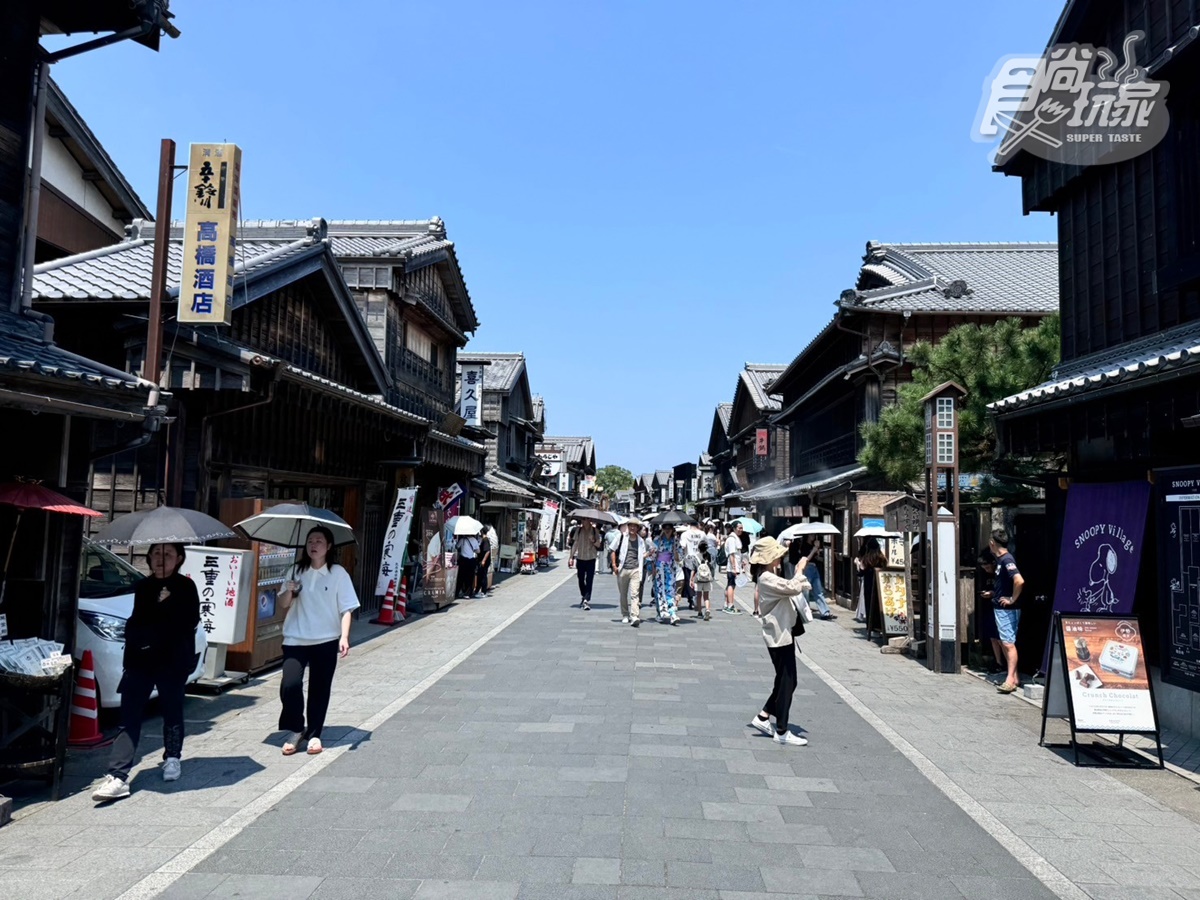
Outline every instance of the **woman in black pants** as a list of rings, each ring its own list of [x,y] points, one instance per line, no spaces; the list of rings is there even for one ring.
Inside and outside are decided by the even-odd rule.
[[[281,606],[288,611],[283,627],[283,669],[280,687],[281,711],[278,728],[288,733],[282,751],[287,756],[295,754],[300,744],[307,741],[306,751],[310,756],[322,752],[321,734],[329,704],[333,677],[339,656],[344,659],[349,653],[349,634],[352,611],[360,606],[348,572],[333,561],[333,534],[327,527],[319,526],[310,530],[291,579],[285,582],[278,599]],[[310,669],[307,711],[303,690],[303,675],[306,667]]]
[[[803,632],[803,625],[797,625],[799,614],[795,598],[811,587],[802,573],[808,561],[802,557],[797,564],[798,574],[786,581],[779,573],[781,563],[788,550],[770,536],[757,541],[749,562],[762,568],[758,577],[762,631],[775,673],[772,693],[751,725],[785,746],[806,746],[807,740],[789,730],[791,701],[797,684],[797,674],[794,637]],[[775,716],[775,727],[770,724],[770,716]]]
[[[133,611],[126,624],[121,691],[120,729],[111,750],[109,773],[92,795],[94,800],[104,802],[129,796],[128,775],[134,763],[146,706],[156,686],[163,720],[164,762],[162,770],[164,782],[180,778],[183,737],[183,703],[186,678],[195,666],[195,633],[200,620],[200,604],[197,589],[191,579],[179,574],[185,555],[183,544],[151,544],[147,559],[152,574],[135,585]]]

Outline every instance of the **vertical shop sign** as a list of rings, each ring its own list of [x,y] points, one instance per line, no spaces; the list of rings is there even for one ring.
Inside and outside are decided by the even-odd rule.
[[[445,559],[442,542],[442,520],[440,510],[433,508],[423,510],[422,523],[422,532],[423,568],[421,584],[421,597],[432,601],[435,609],[441,606],[446,596]]]
[[[386,594],[389,584],[395,581],[398,587],[400,577],[403,571],[404,561],[413,515],[413,507],[417,491],[413,488],[398,489],[396,502],[392,512],[384,542],[379,575],[375,592],[377,596]]]
[[[252,594],[250,580],[251,576],[250,551],[198,546],[186,547],[186,555],[179,572],[195,582],[199,594],[201,621],[209,643],[230,645],[244,641],[247,622],[247,605]]]
[[[539,529],[539,544],[549,546],[553,543],[553,539],[559,506],[558,502],[546,500],[543,504],[543,513],[540,518]]]
[[[192,144],[190,150],[182,266],[178,303],[178,321],[195,324],[231,324],[235,245],[240,189],[241,150],[235,144]]]
[[[755,450],[756,456],[764,457],[769,455],[769,431],[765,428],[758,428],[755,434]]]
[[[1200,691],[1200,466],[1159,469],[1155,474],[1157,502],[1159,561],[1159,620],[1161,624],[1161,669],[1164,682]]]
[[[460,400],[460,415],[465,420],[467,425],[478,427],[482,425],[482,401],[484,364],[462,364],[461,369]]]

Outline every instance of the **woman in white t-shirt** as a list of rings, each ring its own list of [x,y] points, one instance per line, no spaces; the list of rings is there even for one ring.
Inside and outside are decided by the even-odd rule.
[[[283,746],[283,755],[294,755],[301,743],[307,741],[307,753],[312,756],[323,751],[320,737],[328,708],[333,677],[339,655],[344,658],[348,655],[351,612],[360,605],[348,572],[333,561],[333,534],[327,527],[319,526],[310,530],[290,579],[284,582],[278,600],[287,613],[283,626],[283,668],[280,688],[281,710],[279,728],[289,734]],[[310,670],[306,725],[303,677],[306,666]]]

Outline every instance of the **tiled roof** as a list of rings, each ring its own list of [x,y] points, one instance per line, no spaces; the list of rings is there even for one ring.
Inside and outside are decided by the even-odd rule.
[[[869,241],[855,290],[845,292],[840,304],[846,309],[861,309],[998,314],[1049,314],[1059,311],[1058,252],[1055,243],[960,243],[892,244]]]
[[[70,300],[150,300],[153,260],[153,224],[139,219],[131,228],[133,239],[107,247],[43,263],[35,267],[33,298],[39,301]],[[294,240],[238,241],[235,267],[235,291],[240,276],[251,277],[267,267],[304,254],[321,252],[320,241],[304,237]],[[177,295],[182,259],[182,228],[173,226],[171,243],[168,249],[167,287]]]
[[[154,385],[131,374],[123,373],[65,350],[53,344],[48,344],[24,334],[19,326],[24,323],[8,323],[8,315],[0,315],[0,381],[7,371],[43,378],[73,382],[83,386],[92,386],[140,393],[148,396]]]
[[[654,473],[644,473],[638,477],[638,484],[647,491],[653,490],[653,482],[655,475]]]
[[[386,403],[380,396],[366,394],[312,372],[293,365],[283,360],[275,359],[261,354],[247,348],[240,348],[244,360],[248,354],[250,364],[261,367],[281,366],[284,373],[296,380],[321,388],[330,393],[363,406],[375,409],[392,417],[414,425],[429,426],[428,420],[422,417]]]
[[[484,368],[484,391],[497,391],[507,394],[515,388],[525,365],[524,353],[469,353],[460,351],[457,355],[458,364],[487,362]]]
[[[324,233],[325,221],[318,219],[309,222],[304,236],[286,240],[238,240],[234,273],[232,305],[235,310],[278,287],[275,276],[300,278],[325,269],[331,294],[342,316],[338,322],[360,353],[352,362],[384,391],[392,381],[361,313],[340,274]],[[120,301],[142,302],[150,299],[153,264],[154,223],[139,219],[126,229],[128,238],[122,243],[44,263],[35,267],[33,300],[50,304],[62,300],[103,302]],[[167,293],[178,297],[184,226],[172,225],[168,250]]]
[[[744,369],[740,374],[740,378],[756,408],[760,410],[773,412],[780,410],[780,402],[778,397],[767,393],[767,387],[782,374],[786,367],[782,365],[747,363]]]
[[[586,465],[590,463],[594,453],[592,437],[587,437],[544,436],[537,446],[537,452],[541,453],[544,449],[558,448],[562,450],[564,455],[564,460],[567,464]]]
[[[854,464],[839,469],[789,478],[758,487],[741,493],[739,499],[750,501],[773,500],[824,490],[865,474],[868,470],[864,467]]]
[[[484,445],[470,440],[461,436],[450,435],[434,429],[430,429],[429,433],[429,437],[434,440],[448,445],[461,448],[480,455],[486,455],[487,449]]]
[[[321,223],[334,255],[342,262],[394,261],[409,269],[446,260],[450,265],[451,282],[449,286],[458,328],[468,333],[478,329],[478,320],[458,262],[454,243],[447,238],[444,222],[438,217],[425,220],[334,220]],[[239,224],[239,238],[246,240],[290,240],[303,236],[310,223],[300,220],[249,220]]]
[[[449,251],[455,245],[446,238],[444,223],[437,217],[429,220],[369,221],[328,221],[326,225],[328,237],[335,255],[340,259],[363,259],[382,258],[406,260],[417,259],[438,251]],[[247,241],[294,240],[305,237],[311,223],[305,220],[248,220],[239,224],[239,238]]]
[[[491,493],[499,493],[518,498],[522,501],[533,502],[536,498],[533,492],[517,484],[508,478],[502,477],[498,470],[491,470],[483,475],[477,476],[474,480]]]
[[[732,403],[719,403],[716,408],[716,414],[720,422],[723,432],[728,433],[733,405]]]
[[[1107,387],[1137,387],[1139,380],[1165,372],[1200,369],[1200,324],[1193,323],[1146,339],[1128,343],[1107,352],[1067,362],[1056,368],[1050,380],[1033,388],[990,404],[989,408],[1000,415],[1066,398],[1073,398]]]

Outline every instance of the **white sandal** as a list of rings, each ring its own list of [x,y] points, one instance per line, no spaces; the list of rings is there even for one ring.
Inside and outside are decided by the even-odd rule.
[[[306,751],[308,755],[315,755],[319,754],[323,751],[323,747],[319,738],[313,737],[308,742]]]

